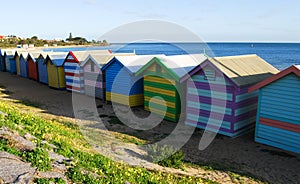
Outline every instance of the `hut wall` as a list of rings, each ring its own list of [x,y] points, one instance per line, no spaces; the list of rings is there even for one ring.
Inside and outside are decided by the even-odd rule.
[[[16,74],[17,73],[16,66],[16,61],[14,57],[14,55],[11,59],[10,57],[10,73],[12,74]]]
[[[20,62],[20,55],[16,55],[15,57],[16,65],[17,75],[21,76],[19,75],[21,75]]]
[[[10,55],[6,55],[5,60],[5,71],[10,72],[10,60],[11,56]]]
[[[28,78],[38,81],[39,79],[38,69],[37,62],[34,62],[30,56],[28,59]]]
[[[20,57],[20,75],[21,77],[28,78],[28,63],[24,57]]]
[[[140,77],[135,77],[128,72],[124,67],[122,70],[122,66],[115,58],[114,61],[110,66],[106,68],[105,72],[106,90],[106,100],[109,101],[113,101],[122,104],[131,106],[139,106],[144,104],[143,85],[143,81]]]
[[[84,90],[86,95],[90,96],[94,96],[101,99],[104,99],[105,85],[105,84],[103,81],[103,77],[101,69],[90,60],[84,65],[83,69],[84,83]],[[93,67],[93,71],[92,69]]]
[[[37,62],[38,68],[39,78],[39,82],[43,83],[44,84],[48,84],[48,74],[47,67],[46,63],[45,63],[43,58],[38,58]]]
[[[0,63],[0,71],[6,71],[5,60],[5,56],[1,56]]]
[[[84,93],[84,86],[83,73],[81,68],[79,65],[78,61],[75,60],[72,56],[73,55],[68,55],[68,56],[64,64],[66,87],[67,90],[80,93]]]
[[[189,125],[219,133],[227,136],[234,137],[242,134],[248,131],[254,127],[257,101],[257,93],[247,93],[248,87],[240,88],[236,87],[228,78],[209,67],[205,67],[204,69],[194,75],[188,80],[187,84],[186,107],[186,124]]]
[[[255,136],[255,141],[265,144],[269,145],[293,152],[300,153],[300,112],[300,78],[294,74],[290,74],[264,87],[259,90],[259,104],[257,116],[257,120]]]
[[[49,60],[47,63],[48,81],[48,85],[51,87],[59,89],[64,89],[66,85],[65,86],[65,81],[64,70],[62,66],[57,67],[52,63]]]
[[[170,75],[168,71],[163,68],[155,62],[151,65],[143,72],[144,76],[144,108],[149,111],[151,106],[152,113],[153,112],[167,120],[175,122],[178,122],[179,118],[184,115],[185,103],[185,83],[181,84]],[[160,96],[164,100],[155,99],[151,99],[156,96]],[[165,100],[167,108],[165,113],[165,106],[163,101]]]

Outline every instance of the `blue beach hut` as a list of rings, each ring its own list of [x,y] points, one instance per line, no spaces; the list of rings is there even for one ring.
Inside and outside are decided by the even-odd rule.
[[[300,154],[300,65],[292,66],[265,80],[249,88],[249,92],[258,91],[259,95],[258,102],[258,109],[256,118],[255,141],[261,143]]]
[[[136,76],[135,77],[135,73],[145,65],[153,58],[158,55],[141,55],[139,56],[116,56],[111,60],[102,68],[102,72],[104,73],[106,85],[106,100],[130,106],[130,107],[143,105],[144,103],[143,78]]]
[[[39,82],[44,84],[48,84],[48,75],[46,61],[47,54],[46,53],[42,53],[37,59],[38,70],[39,76]]]
[[[28,78],[28,61],[27,63],[28,55],[30,55],[26,52],[22,52],[24,53],[21,53],[20,58],[20,76],[26,78]]]

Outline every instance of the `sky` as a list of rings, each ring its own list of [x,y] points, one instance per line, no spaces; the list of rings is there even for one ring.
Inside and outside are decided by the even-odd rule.
[[[103,36],[121,26],[137,21],[152,20],[170,22],[186,29],[195,34],[205,42],[300,42],[300,0],[192,0],[42,0],[1,0],[0,5],[1,9],[0,14],[1,20],[0,31],[0,35],[15,35],[23,37],[28,37],[37,36],[44,39],[67,38],[71,32],[73,36],[79,36],[87,38],[89,40],[103,38]],[[116,36],[112,42],[116,42],[120,39]],[[153,26],[152,30],[158,30],[161,28]],[[172,29],[166,31],[172,32]]]

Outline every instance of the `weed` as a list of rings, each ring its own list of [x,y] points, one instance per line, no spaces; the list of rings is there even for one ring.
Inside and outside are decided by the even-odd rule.
[[[153,162],[165,167],[180,168],[182,169],[183,160],[185,156],[185,155],[181,150],[177,151],[176,150],[173,146],[170,146],[166,145],[160,146],[157,144],[152,144],[147,146],[148,154],[149,158],[154,161]]]

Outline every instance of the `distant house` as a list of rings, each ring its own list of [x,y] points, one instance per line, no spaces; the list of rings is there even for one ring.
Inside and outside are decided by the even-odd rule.
[[[22,52],[20,55],[20,60],[19,58],[20,66],[20,76],[26,78],[28,78],[28,63],[27,61],[29,53],[27,52]]]
[[[37,53],[29,53],[27,60],[28,64],[28,78],[31,79],[38,81],[39,80],[39,76],[38,67],[37,58],[43,53],[39,53],[39,52]]]
[[[261,143],[297,153],[300,154],[300,65],[294,65],[280,72],[249,88],[249,92],[258,91],[259,96],[258,103],[258,108],[256,120],[255,141]]]
[[[184,115],[184,103],[185,91],[185,83],[180,83],[180,79],[186,75],[190,71],[198,65],[207,59],[203,54],[196,54],[194,55],[183,55],[167,56],[155,57],[147,64],[137,71],[136,75],[143,75],[144,81],[144,106],[146,110],[150,110],[160,116],[163,116],[163,118],[170,121],[177,122],[182,115]],[[166,114],[164,110],[163,99],[166,103]],[[162,98],[163,100],[152,98],[157,96]]]
[[[55,88],[58,89],[64,89],[66,88],[65,75],[63,64],[65,59],[67,55],[67,53],[63,54],[59,53],[51,53],[53,54],[48,54],[45,61],[47,66],[48,79],[48,83],[49,87]]]
[[[84,93],[84,88],[83,73],[81,68],[80,67],[80,63],[84,61],[89,55],[90,54],[111,54],[111,50],[88,50],[84,51],[70,51],[67,56],[63,64],[64,66],[65,75],[66,79],[66,89],[73,92]]]
[[[130,106],[130,107],[144,105],[143,79],[140,77],[135,75],[136,72],[146,64],[154,57],[158,55],[140,55],[138,56],[116,56],[108,62],[109,63],[102,67],[102,72],[105,73],[106,91],[106,100],[117,103]]]
[[[233,56],[210,58],[191,71],[188,75],[180,81],[187,81],[186,108],[186,124],[192,126],[218,133],[232,137],[238,136],[249,131],[254,127],[256,114],[258,93],[256,92],[248,93],[248,88],[253,85],[279,72],[277,69],[256,55],[243,55],[239,56]]]

